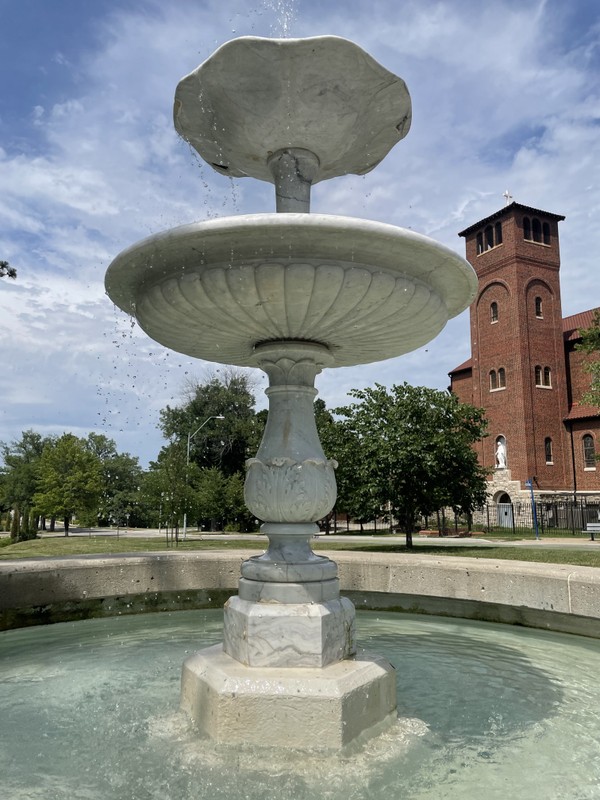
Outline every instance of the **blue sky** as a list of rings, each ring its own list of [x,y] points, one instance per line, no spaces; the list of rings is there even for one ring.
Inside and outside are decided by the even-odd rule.
[[[567,216],[561,227],[563,314],[569,315],[600,304],[600,5],[594,0],[376,0],[372,2],[199,0],[0,0],[0,257],[19,269],[18,280],[0,282],[0,318],[5,339],[0,374],[0,440],[10,441],[29,427],[46,434],[103,432],[147,464],[163,443],[157,427],[159,408],[181,401],[187,380],[206,376],[222,367],[193,362],[150,341],[104,294],[104,272],[118,251],[149,234],[204,218],[274,210],[273,187],[246,178],[232,182],[205,167],[178,138],[171,123],[175,84],[228,39],[241,35],[294,36],[333,34],[350,38],[406,81],[414,103],[411,132],[372,173],[321,183],[313,190],[313,211],[369,218],[417,230],[463,253],[457,232],[501,207],[506,188],[518,202]],[[467,311],[425,348],[400,358],[371,365],[326,372],[317,379],[320,393],[330,407],[344,403],[349,388],[405,381],[445,389],[448,371],[469,356]],[[260,398],[266,382],[258,372],[255,387]]]

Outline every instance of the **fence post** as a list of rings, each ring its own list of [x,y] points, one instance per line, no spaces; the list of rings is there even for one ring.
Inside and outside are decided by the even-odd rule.
[[[490,503],[486,504],[487,528],[487,532],[490,533],[490,527],[489,508],[489,504]]]

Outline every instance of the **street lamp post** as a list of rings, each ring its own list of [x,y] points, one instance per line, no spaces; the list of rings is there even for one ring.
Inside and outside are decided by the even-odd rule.
[[[537,515],[536,506],[533,488],[533,484],[536,479],[534,475],[534,477],[530,478],[525,481],[525,486],[530,489],[531,494],[532,510],[534,526],[536,540],[539,540],[539,531]]]
[[[191,441],[208,422],[214,419],[222,420],[226,417],[222,415],[214,415],[209,417],[193,432],[188,432],[187,439],[186,462],[186,488],[187,490],[188,475],[190,456],[190,449]],[[183,538],[186,539],[187,531],[187,492],[186,490],[184,515],[183,526]]]

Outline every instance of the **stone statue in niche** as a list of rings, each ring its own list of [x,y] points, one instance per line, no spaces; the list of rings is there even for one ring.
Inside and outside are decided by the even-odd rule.
[[[496,456],[496,469],[506,469],[506,447],[503,439],[498,439],[497,443]]]

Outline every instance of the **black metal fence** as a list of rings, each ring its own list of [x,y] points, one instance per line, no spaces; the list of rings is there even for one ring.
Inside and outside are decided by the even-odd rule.
[[[549,501],[541,500],[534,503],[521,501],[507,504],[489,504],[473,515],[473,526],[481,527],[484,532],[504,531],[516,533],[533,531],[537,528],[540,535],[563,534],[576,534],[584,532],[588,523],[600,521],[600,503],[590,502],[585,500],[569,501]]]
[[[528,535],[536,532],[540,535],[575,535],[584,533],[588,523],[600,522],[600,503],[581,500],[574,501],[536,501],[534,505],[530,500],[504,504],[488,504],[477,510],[470,519],[447,510],[440,510],[437,514],[419,520],[418,528],[443,536],[498,533]],[[366,521],[355,520],[344,513],[335,512],[320,523],[321,531],[325,533],[365,533],[370,534],[398,532],[398,521],[388,515],[383,515],[377,519]]]

